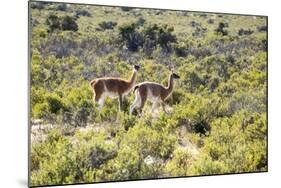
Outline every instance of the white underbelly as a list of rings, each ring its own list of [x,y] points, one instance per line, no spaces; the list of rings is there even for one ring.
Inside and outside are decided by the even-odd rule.
[[[105,89],[104,96],[112,98],[118,98],[119,96],[118,92],[113,92],[109,91],[105,86]],[[124,96],[128,95],[131,90],[129,90],[125,92],[121,95]]]
[[[118,97],[118,93],[112,92],[106,92],[103,94],[107,97],[112,98],[117,98]]]
[[[160,100],[160,96],[154,96],[150,90],[148,90],[147,96],[147,100],[153,103],[155,102],[159,102]]]
[[[105,88],[104,96],[106,97],[113,98],[117,98],[119,96],[117,92],[112,92],[108,90],[106,86],[105,86],[104,90]]]

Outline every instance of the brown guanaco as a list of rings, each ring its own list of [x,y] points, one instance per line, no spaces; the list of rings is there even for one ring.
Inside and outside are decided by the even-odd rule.
[[[132,74],[128,80],[120,78],[110,77],[106,77],[94,79],[95,80],[90,81],[90,85],[93,90],[94,96],[93,98],[94,102],[98,104],[98,109],[101,110],[104,104],[104,101],[106,97],[115,98],[119,97],[119,111],[123,110],[122,109],[122,105],[124,96],[128,95],[128,94],[134,86],[136,81],[137,73],[140,68],[140,66],[138,65],[134,65],[133,73]]]
[[[164,102],[171,94],[173,90],[174,84],[174,79],[178,79],[180,78],[177,74],[173,73],[172,72],[169,76],[168,86],[166,87],[158,83],[152,82],[143,82],[139,84],[134,87],[135,97],[135,99],[133,103],[130,107],[130,115],[136,107],[140,108],[140,112],[144,106],[146,101],[148,100],[153,103],[152,104],[152,112],[154,112],[154,109],[159,105],[157,104],[161,104],[164,111],[166,113]]]

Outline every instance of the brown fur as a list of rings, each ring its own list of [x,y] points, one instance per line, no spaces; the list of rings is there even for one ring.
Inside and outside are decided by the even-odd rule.
[[[152,95],[155,96],[160,97],[160,98],[163,102],[169,97],[172,92],[174,84],[173,85],[173,80],[172,75],[170,75],[168,85],[167,87],[164,86],[154,82],[144,82],[138,85],[139,87],[140,96],[143,98],[147,98],[148,90],[148,89],[150,90]]]
[[[173,80],[173,75],[172,73],[169,77],[168,86],[166,87],[157,83],[153,82],[145,82],[141,83],[136,86],[135,86],[134,90],[136,93],[136,98],[134,103],[131,107],[130,113],[132,113],[132,110],[137,106],[141,109],[143,108],[146,101],[147,100],[149,99],[152,103],[156,103],[153,105],[157,105],[157,103],[161,103],[164,111],[165,111],[163,104],[166,99],[171,95],[173,88],[174,85]],[[138,97],[140,97],[140,102],[138,102]]]
[[[94,100],[95,102],[99,102],[103,94],[110,93],[118,97],[119,97],[120,107],[121,108],[122,103],[122,99],[126,93],[127,95],[134,85],[136,78],[137,71],[135,69],[129,80],[121,79],[122,78],[107,77],[95,79],[91,81],[90,80],[90,85],[93,90],[94,94]]]

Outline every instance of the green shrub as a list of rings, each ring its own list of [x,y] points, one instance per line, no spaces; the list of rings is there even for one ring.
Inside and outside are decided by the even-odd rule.
[[[104,21],[98,24],[99,25],[99,29],[98,27],[97,30],[101,30],[102,31],[110,29],[110,30],[114,29],[114,27],[118,24],[116,22],[108,21],[109,22]]]
[[[78,26],[75,20],[75,18],[69,16],[65,16],[62,20],[61,25],[62,30],[78,31],[76,30],[78,30]]]
[[[55,130],[50,132],[46,140],[42,143],[33,146],[31,154],[31,168],[36,170],[31,173],[32,180],[31,184],[34,186],[39,185],[47,185],[77,183],[96,181],[95,171],[105,163],[116,155],[116,146],[113,144],[105,142],[105,136],[100,134],[98,135],[93,132],[83,133],[78,131],[75,136],[75,140],[62,136],[60,131]]]
[[[69,114],[69,116],[65,118],[66,123],[68,123],[72,124],[76,126],[86,126],[88,122],[88,121],[93,122],[97,116],[97,112],[95,108],[94,109],[93,95],[92,91],[91,91],[87,82],[82,82],[79,88],[73,87],[75,88],[69,88],[65,91],[64,92],[64,100],[66,108],[67,114]]]
[[[34,9],[40,9],[38,10],[44,9],[47,4],[46,2],[31,2],[30,5],[31,8]]]
[[[62,11],[66,11],[67,9],[67,4],[59,4],[58,6],[57,4],[56,10]]]
[[[186,128],[189,132],[198,133],[204,135],[209,134],[209,133],[211,129],[210,124],[211,120],[215,118],[218,112],[217,109],[216,105],[211,106],[210,104],[215,101],[192,96],[186,102],[186,104],[182,104],[176,105],[176,106],[173,113],[174,114],[171,118],[176,122],[174,125],[176,127],[182,126]]]
[[[202,175],[208,175],[219,174],[223,174],[229,172],[227,168],[224,164],[223,162],[218,161],[214,161],[207,155],[202,154],[187,170],[186,173],[187,176]]]
[[[49,27],[48,32],[53,32],[55,30],[59,30],[61,29],[61,25],[59,17],[57,15],[51,14],[46,20],[46,25],[50,26]]]
[[[187,150],[181,149],[177,149],[173,152],[172,157],[172,159],[168,161],[168,162],[165,167],[165,173],[166,171],[169,175],[167,176],[175,177],[182,176],[186,176],[187,171],[193,163],[194,162],[194,158]]]
[[[119,120],[120,124],[124,127],[125,130],[127,130],[132,127],[136,124],[137,118],[136,116],[127,115],[127,114],[120,112],[122,113],[117,114],[119,115]]]
[[[142,122],[127,130],[129,131],[126,134],[122,133],[116,137],[119,147],[118,155],[113,160],[108,162],[105,166],[104,170],[108,172],[107,174],[104,173],[101,175],[103,180],[123,180],[143,178],[149,178],[158,177],[162,173],[163,169],[163,159],[167,159],[174,149],[175,139],[174,137],[170,135],[165,131],[158,132],[150,128]]]
[[[44,102],[46,103],[41,103],[35,104],[33,108],[32,109],[32,116],[36,118],[44,118],[48,116],[50,114],[49,107],[48,103]]]
[[[121,40],[124,41],[128,49],[128,50],[133,51],[133,52],[138,51],[139,47],[142,45],[143,41],[141,34],[137,31],[136,30],[137,28],[135,23],[129,23],[131,24],[126,24],[119,27],[119,35],[121,36]]]
[[[240,30],[239,28],[238,35],[242,36],[243,35],[251,35],[254,31],[250,29],[245,29],[241,28]]]
[[[175,30],[174,29],[173,27],[168,27],[168,25],[160,25],[154,24],[145,26],[140,32],[138,29],[139,24],[135,23],[128,23],[130,24],[126,24],[119,27],[119,34],[121,37],[122,41],[125,41],[128,49],[131,51],[138,51],[141,47],[147,55],[151,55],[152,51],[156,49],[158,45],[166,52],[170,52],[171,48],[171,44],[177,42],[176,36],[171,33]]]
[[[121,10],[127,12],[133,9],[132,7],[121,7]]]
[[[76,11],[76,17],[84,16],[89,17],[91,16],[91,13],[89,11],[85,10],[80,10],[80,9]]]
[[[78,26],[76,22],[74,17],[68,16],[61,18],[56,15],[52,14],[46,19],[46,25],[50,26],[49,27],[48,31],[51,32],[55,31],[56,30],[62,30],[66,31],[67,30],[72,31],[76,31],[78,30]]]
[[[31,116],[32,120],[31,173],[31,185],[80,183],[175,176],[187,176],[245,172],[258,172],[267,170],[267,121],[266,117],[267,105],[267,35],[266,19],[261,17],[256,19],[248,16],[230,16],[189,13],[170,11],[139,10],[126,7],[118,10],[111,7],[82,9],[80,5],[62,6],[60,4],[31,2],[31,81]],[[89,85],[90,80],[102,77],[120,77],[126,79],[131,75],[133,63],[142,65],[135,84],[145,81],[157,82],[167,87],[168,77],[172,70],[178,73],[181,78],[175,82],[172,96],[166,102],[168,114],[161,111],[151,114],[149,100],[142,116],[132,116],[127,112],[135,97],[132,91],[125,97],[123,112],[118,112],[118,100],[107,98],[103,109],[99,111],[93,100],[93,93]],[[105,15],[110,15],[115,19],[109,21]],[[167,18],[164,22],[161,18]],[[227,23],[221,21],[227,19]]]
[[[205,139],[205,144],[203,150],[211,156],[212,161],[218,161],[224,164],[227,169],[229,173],[247,172],[256,171],[262,171],[267,168],[266,151],[266,127],[263,120],[265,115],[260,116],[259,114],[254,114],[252,122],[247,124],[246,128],[243,124],[246,118],[250,116],[250,113],[245,111],[237,113],[231,118],[223,118],[215,120],[211,125],[212,127],[212,131],[209,137]],[[253,130],[257,130],[257,126],[259,126],[258,130],[262,132],[256,132]]]
[[[215,29],[216,33],[223,35],[223,36],[228,35],[228,31],[224,28],[228,27],[228,23],[220,22],[216,30]]]
[[[35,92],[34,90],[33,101],[32,115],[36,118],[45,118],[49,116],[51,114],[57,114],[58,116],[59,112],[60,112],[65,110],[65,106],[60,96],[59,96],[55,93],[41,93],[42,91],[36,94],[38,95],[36,97]]]
[[[61,98],[58,95],[54,94],[49,94],[45,97],[47,98],[45,99],[48,105],[48,106],[50,113],[52,113],[57,114],[59,111],[64,109],[64,105]]]

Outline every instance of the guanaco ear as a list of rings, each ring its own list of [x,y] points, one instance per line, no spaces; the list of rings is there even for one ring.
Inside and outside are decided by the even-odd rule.
[[[172,73],[176,72],[175,71],[175,68],[173,64],[173,63],[170,62],[168,65],[168,70]]]
[[[181,77],[177,74],[175,73],[171,74],[173,75],[173,78],[178,79]]]

